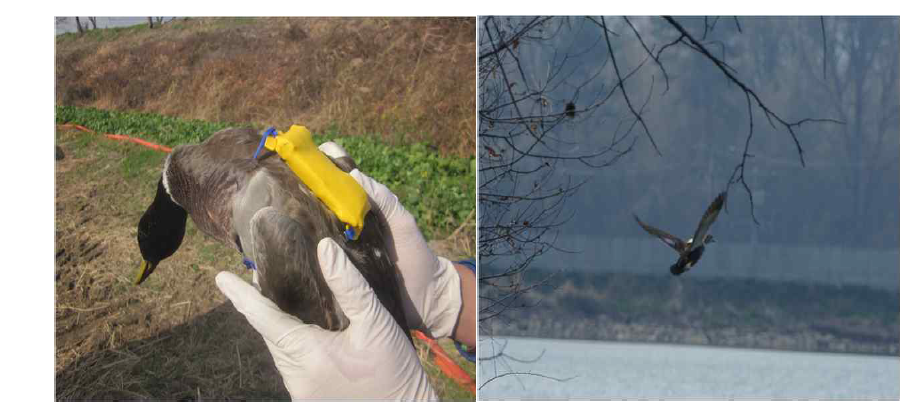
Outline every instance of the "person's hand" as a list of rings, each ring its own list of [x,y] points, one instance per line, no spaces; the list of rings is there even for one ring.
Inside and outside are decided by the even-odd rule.
[[[350,173],[360,184],[368,194],[372,203],[382,212],[393,237],[393,247],[389,247],[395,255],[394,259],[402,277],[406,291],[402,289],[402,298],[405,311],[410,327],[429,333],[436,339],[452,335],[457,323],[462,306],[462,297],[459,274],[453,263],[446,258],[438,257],[430,250],[411,213],[401,205],[396,195],[382,184],[367,176],[357,169],[353,169]],[[341,146],[332,142],[320,144],[319,149],[329,156],[335,159],[349,156]]]
[[[370,400],[438,400],[428,380],[412,346],[403,332],[379,301],[366,281],[339,246],[328,237],[318,243],[318,260],[325,278],[339,305],[350,321],[349,328],[339,332],[327,331],[315,325],[306,325],[297,318],[282,311],[254,287],[230,272],[221,272],[216,277],[217,286],[230,299],[234,306],[263,337],[287,388],[293,400],[334,400],[347,399]]]

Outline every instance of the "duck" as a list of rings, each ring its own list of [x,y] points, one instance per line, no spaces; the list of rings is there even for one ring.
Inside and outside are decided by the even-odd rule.
[[[664,231],[646,224],[639,219],[637,215],[633,214],[636,221],[645,231],[659,239],[679,253],[679,258],[670,268],[671,273],[676,276],[680,275],[689,270],[699,261],[704,253],[706,245],[715,242],[715,238],[709,233],[709,229],[718,217],[726,199],[726,192],[721,192],[709,205],[700,221],[693,237],[685,241]]]
[[[353,240],[344,235],[345,225],[308,188],[276,153],[266,150],[256,157],[262,136],[256,129],[230,128],[217,132],[200,144],[178,146],[166,157],[153,200],[138,222],[137,238],[142,260],[134,284],[139,285],[149,278],[160,263],[174,254],[181,246],[185,233],[187,217],[191,217],[196,227],[208,236],[241,253],[248,268],[253,268],[255,278],[262,294],[271,300],[282,310],[301,319],[304,323],[317,325],[328,330],[340,331],[348,327],[349,322],[326,283],[318,262],[316,246],[321,239],[329,237],[344,249],[348,257],[366,279],[380,301],[410,339],[410,333],[401,300],[399,275],[388,243],[391,237],[380,212],[374,207],[365,215],[365,225],[360,238]],[[330,159],[341,170],[348,172],[357,166],[349,156]]]

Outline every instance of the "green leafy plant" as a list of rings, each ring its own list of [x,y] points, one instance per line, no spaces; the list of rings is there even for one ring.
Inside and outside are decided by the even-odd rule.
[[[55,106],[56,124],[71,123],[78,124],[102,133],[136,136],[162,145],[171,146],[182,144],[198,143],[218,131],[225,128],[244,125],[219,122],[210,122],[199,120],[190,120],[150,113],[109,111],[91,108],[68,106]]]
[[[406,145],[387,145],[377,136],[340,136],[335,131],[314,136],[315,142],[335,141],[343,146],[355,160],[362,171],[389,187],[400,198],[401,202],[415,217],[425,237],[430,238],[445,236],[459,226],[475,208],[475,176],[476,166],[473,158],[453,157],[442,157],[425,142]],[[148,113],[110,111],[83,107],[55,106],[56,124],[71,123],[81,125],[101,133],[130,135],[162,145],[172,146],[202,142],[216,132],[229,127],[249,127],[253,126],[185,119]],[[127,173],[137,170],[136,165],[148,165],[147,159],[139,162],[128,160],[123,165]],[[275,126],[284,130],[288,126]]]
[[[416,218],[419,226],[427,238],[440,236],[457,228],[475,208],[475,173],[470,159],[458,157],[441,157],[425,143],[417,143],[409,145],[390,146],[370,137],[339,137],[332,135],[317,135],[315,142],[334,141],[345,147],[363,172],[375,178],[387,186],[398,196],[401,202]]]

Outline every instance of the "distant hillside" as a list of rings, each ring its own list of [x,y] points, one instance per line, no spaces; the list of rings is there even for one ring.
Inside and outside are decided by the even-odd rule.
[[[181,18],[150,30],[146,25],[90,31],[82,35],[70,33],[55,37],[55,100],[58,105],[90,106],[103,109],[144,111],[206,121],[284,126],[297,122],[307,124],[317,133],[332,130],[346,134],[379,136],[390,142],[430,142],[444,153],[473,157],[475,144],[475,23],[473,18]]]
[[[618,274],[559,274],[551,276],[540,272],[532,272],[524,280],[533,283],[547,278],[548,283],[509,304],[511,308],[499,318],[482,327],[489,334],[574,339],[665,342],[813,351],[832,351],[900,355],[900,294],[853,286],[835,287],[794,283],[776,283],[751,280],[725,280],[694,276],[680,278]],[[482,296],[489,295],[490,287],[482,286]]]

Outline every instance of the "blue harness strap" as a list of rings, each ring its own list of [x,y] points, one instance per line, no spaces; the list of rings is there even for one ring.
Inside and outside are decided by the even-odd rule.
[[[265,145],[266,140],[269,135],[276,137],[278,132],[272,126],[265,131],[263,135],[260,143],[253,156],[253,159],[257,159],[258,155],[260,154],[261,150]]]
[[[466,346],[456,341],[454,342],[457,352],[469,362],[475,362],[476,356],[476,352],[472,351],[468,351]]]
[[[243,263],[245,267],[249,270],[256,270],[256,266],[254,262],[248,258],[244,257],[243,259]]]
[[[473,350],[469,352],[468,347],[456,341],[454,342],[457,352],[469,362],[475,362],[476,358],[476,352]],[[477,275],[476,268],[476,261],[472,258],[471,258],[455,262],[467,267],[473,272]]]

